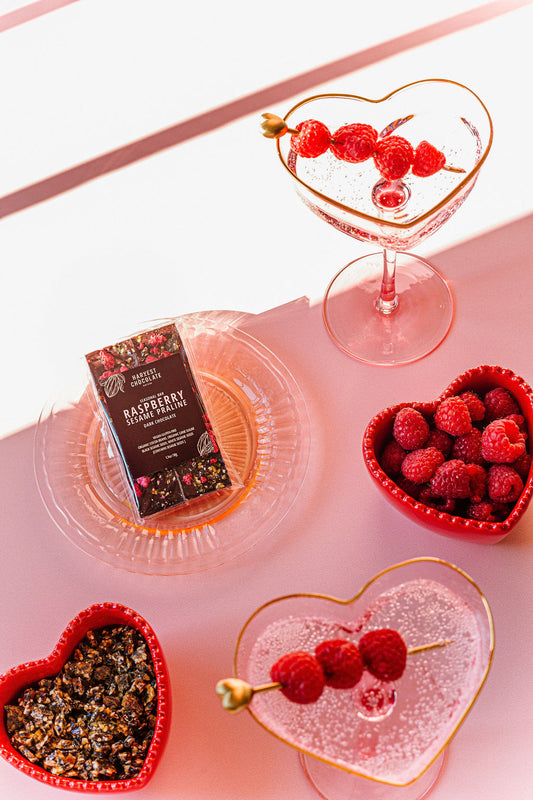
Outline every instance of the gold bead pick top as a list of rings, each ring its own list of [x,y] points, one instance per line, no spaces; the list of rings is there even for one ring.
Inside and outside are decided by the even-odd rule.
[[[285,121],[277,115],[269,113],[262,114],[263,121],[261,125],[263,135],[267,138],[278,138],[288,133],[292,135],[298,135],[300,131],[288,127]]]
[[[219,681],[216,685],[215,691],[222,699],[222,707],[231,713],[237,713],[249,705],[254,695],[258,693],[279,689],[283,685],[277,681],[254,687],[242,679],[236,678],[228,678]],[[418,653],[440,648],[452,643],[454,640],[441,640],[429,644],[421,645],[408,649],[407,655],[414,655]]]

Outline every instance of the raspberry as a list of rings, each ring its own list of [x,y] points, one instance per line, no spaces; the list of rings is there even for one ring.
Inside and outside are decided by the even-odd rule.
[[[452,438],[446,432],[435,429],[431,429],[428,438],[425,443],[425,447],[435,447],[442,452],[445,457],[449,456],[452,450],[453,442]]]
[[[469,432],[472,428],[471,420],[467,405],[459,396],[452,396],[441,401],[436,410],[434,419],[436,427],[454,436],[460,436]]]
[[[430,486],[426,486],[421,489],[418,499],[427,506],[446,513],[453,514],[455,510],[456,502],[454,498],[444,498],[433,495]]]
[[[472,503],[480,502],[484,498],[487,486],[487,472],[483,467],[477,464],[469,463],[467,466],[470,482],[470,499]]]
[[[381,455],[380,462],[381,467],[386,474],[392,477],[399,474],[402,462],[406,454],[406,450],[394,440],[390,440],[386,445]]]
[[[483,458],[489,462],[498,463],[510,463],[514,461],[524,454],[525,450],[525,443],[523,435],[515,422],[511,419],[496,419],[487,425],[482,434],[481,442]]]
[[[404,407],[396,414],[393,426],[393,435],[395,440],[406,450],[412,450],[420,448],[425,442],[429,434],[429,426],[423,415],[418,411],[411,407]]]
[[[470,476],[467,466],[464,462],[457,459],[453,459],[444,463],[437,469],[432,478],[430,484],[433,495],[440,497],[446,497],[458,499],[470,497]]]
[[[405,457],[402,463],[401,468],[402,474],[409,480],[418,484],[425,483],[430,481],[435,471],[444,461],[444,456],[442,452],[433,446],[428,448],[419,449],[409,452]]]
[[[484,403],[476,393],[472,391],[465,391],[458,396],[467,404],[471,419],[474,422],[481,421],[484,419],[486,411]]]
[[[363,671],[363,662],[358,647],[352,642],[342,639],[336,639],[323,642],[316,648],[315,655],[323,670],[327,686],[338,689],[347,689],[352,688],[360,681]]]
[[[466,463],[477,464],[482,464],[483,460],[481,443],[482,437],[481,431],[474,427],[469,433],[459,436],[454,440],[452,450],[452,458],[461,460]]]
[[[374,156],[374,161],[377,168],[383,177],[391,181],[400,179],[406,175],[410,168],[413,160],[414,154],[411,144],[404,138],[397,136],[388,136],[378,142]]]
[[[466,516],[479,521],[490,522],[496,522],[500,521],[506,517],[508,513],[508,509],[501,504],[495,503],[488,500],[485,500],[469,504],[466,509]]]
[[[517,403],[509,391],[502,387],[497,387],[485,394],[484,401],[488,421],[505,417],[511,414],[516,414],[520,413],[520,409]]]
[[[512,467],[502,464],[497,464],[490,467],[488,474],[488,493],[490,498],[496,502],[505,503],[514,503],[519,497],[523,488],[523,482],[519,474]]]
[[[389,629],[371,630],[363,635],[359,642],[359,648],[365,668],[373,675],[380,680],[387,681],[397,681],[402,675],[406,666],[407,648],[403,639],[397,631]]]
[[[413,175],[420,177],[428,177],[439,171],[444,165],[446,161],[444,154],[435,147],[426,141],[421,141],[414,152],[412,171]]]
[[[105,350],[100,350],[100,358],[105,370],[108,371],[113,370],[115,363],[115,359],[112,354],[111,354]]]
[[[291,135],[291,148],[302,157],[309,158],[315,158],[327,151],[331,143],[331,135],[327,127],[322,123],[316,120],[311,119],[298,124],[295,129],[300,133]]]
[[[531,459],[530,455],[526,451],[519,458],[514,461],[511,465],[516,472],[521,476],[523,480],[526,480],[529,474],[530,469],[531,465]]]
[[[272,681],[281,684],[281,691],[290,701],[302,704],[314,703],[321,695],[325,684],[325,679],[322,667],[314,656],[304,651],[295,651],[282,656],[272,667],[270,673]]]
[[[409,480],[402,475],[399,475],[395,480],[397,486],[406,494],[415,499],[418,499],[421,489],[421,485]]]
[[[371,126],[366,124],[355,123],[342,126],[333,134],[331,147],[332,151],[336,157],[342,160],[353,163],[357,163],[365,161],[373,155],[376,147],[378,134],[376,130]]]
[[[524,439],[527,439],[527,428],[525,422],[525,418],[520,414],[512,414],[505,417],[504,419],[509,419],[515,422],[523,436]]]

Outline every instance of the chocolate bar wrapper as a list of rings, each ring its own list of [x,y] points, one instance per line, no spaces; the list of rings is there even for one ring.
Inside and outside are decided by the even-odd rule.
[[[231,486],[231,480],[196,381],[181,337],[175,324],[167,324],[85,355],[100,410],[104,414],[119,452],[139,517],[149,517],[195,499],[207,493],[221,490]]]

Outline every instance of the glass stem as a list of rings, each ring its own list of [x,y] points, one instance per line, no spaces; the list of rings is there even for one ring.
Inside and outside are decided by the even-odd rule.
[[[398,307],[398,299],[395,287],[396,257],[396,251],[391,249],[385,248],[383,252],[383,271],[381,288],[379,297],[376,301],[376,307],[379,312],[383,314],[390,314]]]

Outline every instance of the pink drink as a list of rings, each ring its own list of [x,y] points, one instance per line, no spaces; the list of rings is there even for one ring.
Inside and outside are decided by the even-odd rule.
[[[365,631],[380,628],[394,628],[402,635],[409,649],[442,642],[448,644],[408,655],[407,666],[402,678],[394,685],[377,682],[365,672],[362,683],[350,690],[326,688],[317,702],[306,705],[291,703],[278,691],[259,693],[253,697],[250,710],[256,719],[271,732],[298,749],[343,769],[380,782],[402,786],[418,778],[447,745],[474,701],[488,672],[492,655],[492,622],[486,602],[470,581],[464,593],[430,577],[416,578],[393,585],[373,597],[368,597],[384,578],[379,575],[375,585],[364,590],[367,595],[346,606],[329,616],[316,613],[326,599],[313,596],[281,599],[266,607],[262,614],[272,617],[275,608],[279,614],[291,604],[300,610],[272,620],[258,632],[243,662],[247,648],[243,638],[238,649],[239,676],[255,687],[269,682],[270,667],[285,653],[297,650],[312,652],[320,642],[334,638],[350,639],[356,643]],[[357,691],[383,687],[396,698],[378,719],[366,719]],[[386,577],[400,579],[394,568]],[[459,571],[448,584],[463,576]],[[446,566],[441,562],[437,566],[446,573]],[[250,622],[257,629],[257,617]],[[354,612],[350,621],[346,611]]]

